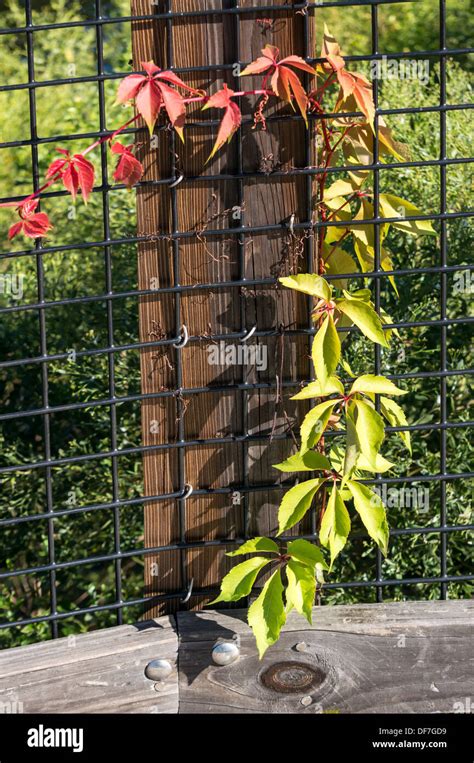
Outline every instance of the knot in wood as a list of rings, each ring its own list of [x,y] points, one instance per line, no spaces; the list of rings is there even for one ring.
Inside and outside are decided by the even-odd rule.
[[[314,668],[307,663],[292,661],[286,661],[273,664],[260,675],[260,681],[265,687],[277,692],[284,693],[297,693],[306,692],[311,689],[315,689],[322,684],[326,677],[325,673],[320,668]]]

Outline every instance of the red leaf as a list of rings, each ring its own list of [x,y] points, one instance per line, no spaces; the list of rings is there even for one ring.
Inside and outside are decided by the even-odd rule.
[[[185,104],[183,98],[178,91],[173,89],[164,83],[160,83],[159,87],[163,101],[164,106],[172,125],[183,142],[184,142],[183,130],[186,113]]]
[[[240,74],[240,76],[244,76],[252,74],[258,74],[266,71],[277,64],[279,54],[279,50],[277,47],[270,45],[266,45],[261,51],[263,55],[248,65]]]
[[[280,61],[280,65],[290,65],[314,75],[316,74],[316,70],[311,66],[302,58],[296,55],[292,55],[286,57]]]
[[[308,97],[296,73],[286,67],[279,67],[281,75],[281,80],[285,82],[285,89],[291,91],[295,99],[301,114],[305,122],[308,127],[307,114]]]
[[[151,135],[162,103],[161,91],[154,80],[147,80],[136,97],[135,101],[137,109],[147,124]]]
[[[261,51],[264,57],[266,57],[270,59],[275,66],[280,56],[280,52],[279,48],[268,43]]]
[[[189,91],[194,93],[198,93],[199,91],[189,86],[184,82],[173,72],[167,70],[155,75],[154,80],[156,81],[163,80],[168,82],[176,86],[181,87]],[[161,86],[161,84],[158,85]]]
[[[148,76],[152,77],[156,74],[161,71],[159,67],[155,64],[153,60],[148,61],[150,62],[141,62],[141,64],[142,68],[146,71]]]
[[[74,201],[75,201],[78,189],[79,189],[79,183],[78,174],[73,164],[70,161],[62,175],[63,184],[66,189],[71,195]]]
[[[21,231],[23,226],[23,222],[20,221],[12,225],[9,230],[8,235],[9,240],[11,240]]]
[[[63,169],[67,164],[67,160],[59,158],[51,162],[46,172],[46,178],[49,179],[55,175]],[[60,148],[56,150],[63,152]]]
[[[125,103],[130,100],[135,99],[140,89],[148,79],[144,75],[132,74],[123,79],[120,84],[117,92],[116,103]]]
[[[23,233],[30,238],[38,238],[43,236],[51,227],[47,214],[43,212],[35,214],[23,221]]]
[[[117,142],[111,146],[111,151],[120,155],[117,166],[113,175],[114,179],[119,183],[123,183],[129,187],[135,185],[141,178],[143,174],[143,167],[140,161],[134,157],[130,149]]]
[[[131,100],[135,100],[136,108],[146,123],[151,135],[161,107],[164,106],[172,123],[182,140],[185,115],[185,105],[183,97],[169,86],[181,87],[192,93],[199,92],[186,84],[173,71],[163,71],[152,61],[140,63],[146,72],[146,76],[136,74],[127,76],[120,84],[117,95],[117,102],[122,103]]]
[[[77,173],[78,185],[81,190],[84,201],[86,204],[94,186],[95,172],[93,164],[81,154],[75,154],[72,160],[75,169]]]
[[[39,198],[31,198],[33,199],[28,199],[22,202],[19,206],[19,213],[22,218],[26,218],[30,216],[34,213],[37,208],[39,204]]]
[[[229,142],[241,123],[241,113],[237,104],[232,101],[234,91],[224,84],[223,89],[211,96],[203,108],[203,110],[209,108],[225,108],[225,112],[219,128],[216,140],[213,148],[207,160],[208,162],[224,144],[225,142]]]
[[[11,241],[18,233],[22,232],[27,236],[33,239],[43,237],[46,232],[52,228],[46,213],[42,212],[34,213],[39,203],[39,199],[29,199],[19,205],[18,210],[21,220],[10,227],[8,236]]]

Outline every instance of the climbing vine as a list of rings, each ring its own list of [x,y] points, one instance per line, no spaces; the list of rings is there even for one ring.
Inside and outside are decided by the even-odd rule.
[[[142,117],[152,134],[159,119],[165,120],[183,141],[187,104],[201,104],[201,108],[224,111],[208,161],[229,141],[241,125],[240,96],[255,96],[254,129],[266,129],[265,110],[270,101],[282,101],[301,115],[307,127],[310,115],[315,126],[317,145],[317,193],[319,272],[280,277],[280,284],[314,298],[312,315],[317,329],[311,349],[316,380],[309,383],[291,399],[316,401],[301,423],[299,451],[274,467],[284,473],[314,472],[314,477],[296,484],[285,493],[278,512],[279,527],[276,539],[259,537],[248,540],[228,556],[252,555],[237,565],[222,580],[220,595],[212,603],[237,601],[249,595],[262,570],[267,574],[266,581],[248,610],[248,621],[255,635],[260,656],[277,640],[288,613],[293,609],[311,621],[315,593],[346,544],[351,528],[351,512],[358,514],[367,532],[383,553],[387,554],[390,532],[382,499],[367,483],[373,474],[387,472],[393,465],[381,453],[386,423],[402,430],[398,433],[408,451],[412,451],[405,413],[394,399],[407,393],[382,375],[365,374],[356,378],[340,350],[349,329],[356,328],[372,342],[386,348],[394,331],[386,327],[392,320],[383,310],[376,311],[368,288],[349,290],[350,274],[374,270],[376,248],[380,248],[380,267],[386,271],[394,270],[386,240],[390,225],[410,235],[435,234],[430,222],[413,219],[421,214],[410,202],[388,193],[378,193],[379,209],[375,210],[373,189],[369,186],[370,167],[375,160],[383,162],[388,155],[402,161],[407,149],[393,139],[391,131],[380,116],[376,119],[371,82],[362,75],[348,70],[336,40],[325,27],[320,63],[315,68],[297,55],[281,56],[278,48],[267,44],[259,57],[240,72],[240,76],[262,75],[260,89],[234,91],[226,85],[212,95],[188,86],[172,71],[163,71],[152,61],[142,63],[143,73],[130,74],[118,85],[117,102],[133,106],[135,115],[76,155],[58,146],[59,157],[50,163],[43,185],[21,201],[0,205],[15,207],[18,217],[7,232],[10,239],[20,234],[35,240],[49,235],[53,227],[46,212],[39,207],[42,194],[54,184],[61,184],[74,200],[79,193],[86,204],[95,184],[95,169],[87,155],[105,142],[118,160],[113,176],[116,183],[131,187],[141,180],[144,168],[135,155],[136,145],[123,143],[117,138],[128,127]],[[303,519],[324,486],[327,497],[320,509],[317,546],[304,539],[285,540],[280,538]],[[349,170],[344,178],[327,183],[339,158]],[[324,117],[327,95],[336,95],[331,117]],[[341,434],[329,449],[325,436],[329,429]],[[377,244],[374,231],[374,218],[391,219],[380,224]],[[374,136],[377,129],[379,157],[374,155]],[[311,85],[305,88],[300,77],[310,75]],[[392,274],[388,275],[392,288],[398,290]]]

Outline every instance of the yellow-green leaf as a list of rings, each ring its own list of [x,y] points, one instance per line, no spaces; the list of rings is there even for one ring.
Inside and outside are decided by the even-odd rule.
[[[283,600],[283,587],[281,579],[280,570],[276,570],[265,584],[260,594],[248,609],[248,623],[252,629],[256,640],[260,659],[264,656],[267,649],[278,640],[282,628],[286,619],[286,615]]]
[[[300,451],[302,454],[314,447],[320,439],[324,432],[328,423],[330,417],[338,400],[330,399],[319,404],[310,410],[306,415],[303,421],[300,429],[301,439],[301,447]]]
[[[221,591],[218,597],[209,604],[214,604],[221,601],[236,601],[250,593],[257,576],[261,569],[271,561],[271,559],[258,556],[247,560],[235,566],[223,579],[221,583]]]
[[[302,455],[298,453],[291,456],[283,462],[274,465],[274,468],[284,472],[293,472],[323,470],[331,470],[331,465],[327,457],[320,453],[313,451],[308,451]]]
[[[310,383],[301,390],[295,395],[290,398],[293,400],[298,400],[309,399],[329,395],[335,393],[340,394],[344,394],[344,388],[338,377],[333,376],[328,378],[323,388],[319,380]]]
[[[376,469],[376,458],[384,438],[384,426],[382,417],[377,412],[374,408],[358,399],[355,403],[357,410],[356,430],[361,452],[365,457],[372,468]]]
[[[436,235],[436,231],[433,228],[430,220],[409,220],[410,217],[422,215],[422,212],[412,203],[392,194],[380,194],[380,213],[383,217],[392,218],[400,218],[400,222],[392,222],[391,225],[396,228],[413,235],[425,235],[427,234]]]
[[[331,567],[336,557],[344,547],[347,541],[351,526],[349,514],[337,488],[333,487],[326,509],[322,518],[319,534],[320,541],[322,545],[329,548],[331,556]]]
[[[331,297],[331,289],[327,282],[320,276],[315,274],[299,274],[296,275],[278,278],[281,284],[287,287],[314,297],[328,301]]]
[[[325,242],[323,245],[323,256],[326,275],[349,275],[358,271],[357,266],[350,254],[344,250],[338,247],[331,249]],[[331,284],[336,288],[346,289],[348,284],[348,278],[332,279]]]
[[[350,410],[347,411],[346,416],[346,445],[344,459],[344,475],[349,477],[355,467],[360,453],[360,445],[356,425],[353,416],[353,404]]]
[[[366,336],[373,342],[386,347],[388,346],[387,340],[379,317],[375,311],[363,300],[345,298],[336,301],[337,309],[349,317],[350,319],[362,332]]]
[[[372,393],[375,394],[383,394],[399,396],[407,394],[407,392],[399,388],[391,381],[384,376],[368,374],[366,375],[362,375],[355,380],[350,391],[352,393],[358,392],[366,394]]]
[[[382,414],[387,420],[391,426],[408,426],[408,421],[402,408],[394,401],[389,398],[381,397],[380,400],[380,409]],[[397,433],[411,454],[412,452],[410,432],[408,431],[401,431]]]
[[[327,315],[323,322],[313,341],[312,350],[312,358],[316,373],[317,378],[320,382],[323,389],[325,388],[328,378],[332,376],[340,360],[341,348],[341,344],[334,323],[332,315]]]
[[[279,525],[278,536],[299,522],[309,509],[316,493],[325,480],[326,479],[314,479],[305,481],[296,485],[286,492],[280,504],[278,516]]]
[[[354,507],[359,514],[364,525],[369,535],[377,544],[385,556],[387,552],[389,537],[389,530],[387,522],[385,508],[380,497],[367,486],[354,481],[348,481],[347,485],[354,499]]]
[[[288,543],[287,552],[291,557],[304,564],[310,567],[314,571],[315,566],[319,565],[325,569],[329,569],[327,565],[320,549],[312,543],[304,539],[297,539]]]
[[[226,554],[226,555],[231,557],[250,553],[261,552],[267,552],[279,554],[279,547],[273,540],[265,537],[256,537],[246,541],[235,550]]]
[[[292,559],[288,563],[286,567],[286,573],[288,582],[285,593],[287,606],[287,612],[293,608],[307,619],[310,624],[312,623],[312,609],[314,602],[316,587],[316,581],[314,572],[307,566]]]

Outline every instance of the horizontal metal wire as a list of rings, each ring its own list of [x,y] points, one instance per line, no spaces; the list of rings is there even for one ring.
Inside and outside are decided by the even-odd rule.
[[[129,16],[92,18],[79,21],[72,21],[47,24],[28,24],[22,27],[0,28],[0,34],[15,34],[23,32],[36,32],[62,28],[91,27],[140,21],[156,21],[160,20],[169,21],[196,17],[255,14],[263,12],[306,11],[331,7],[362,6],[409,3],[413,0],[324,0],[320,2],[306,2],[280,5],[272,4],[262,6],[230,7],[218,9],[196,9],[191,11],[169,12]]]

